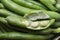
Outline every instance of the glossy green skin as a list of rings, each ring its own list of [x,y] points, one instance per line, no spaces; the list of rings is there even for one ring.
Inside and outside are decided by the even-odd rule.
[[[35,5],[35,4],[28,2],[24,0],[13,0],[14,2],[18,4],[28,8],[34,9],[37,10],[35,9],[40,10],[45,10],[43,7]]]
[[[51,10],[53,11],[57,11],[57,10],[52,4],[49,0],[38,0],[41,2],[45,5]]]
[[[42,29],[45,29],[51,26],[55,21],[54,19],[49,20],[49,23],[47,25],[43,27],[43,26],[38,25],[37,28],[35,28],[31,26],[31,23],[33,23],[33,21],[29,21],[29,20],[20,17],[16,17],[16,16],[15,17],[14,16],[9,16],[6,19],[8,21],[8,23],[10,23],[11,25],[17,26],[23,28],[31,29],[31,30],[42,30]],[[40,21],[39,21],[40,22]],[[28,25],[27,25],[28,24]],[[28,28],[29,27],[29,28]],[[38,29],[37,29],[38,28]]]
[[[8,33],[4,33],[0,34],[0,38],[4,38],[13,39],[21,39],[34,40],[46,40],[51,38],[52,37],[54,36],[52,35],[44,35],[46,36],[42,35],[36,35],[24,33],[12,32],[6,32]]]
[[[29,32],[29,33],[35,33],[35,34],[49,34],[52,33],[53,29],[50,28],[49,29],[46,29],[41,31],[35,31],[35,32],[34,31],[22,30],[19,28],[19,29],[16,28],[14,27],[13,29],[15,28],[15,30],[19,30],[20,29],[20,31]],[[5,20],[5,18],[0,17],[0,22],[4,23],[4,24],[8,24],[8,22]],[[7,31],[9,31],[9,29],[6,28],[2,23],[1,26],[3,26],[5,30],[6,29]],[[60,23],[58,22],[59,24],[55,23],[53,25],[55,25],[55,26],[60,26]],[[12,27],[7,25],[8,27]],[[2,29],[2,31],[5,31]],[[18,23],[21,26],[20,24]],[[17,20],[17,21],[19,21]],[[49,30],[47,31],[47,30]],[[12,18],[12,17],[11,17]],[[11,21],[10,21],[11,22]],[[56,25],[55,24],[56,24]],[[10,30],[11,31],[11,30]]]
[[[21,17],[20,17],[8,16],[6,19],[8,22],[9,23],[16,26],[24,27],[25,29],[26,25],[23,23],[22,22],[26,20],[27,22],[27,20]]]
[[[19,15],[15,14],[14,13],[9,11],[5,9],[0,9],[0,16],[4,17],[11,16],[17,16]]]
[[[45,9],[48,10],[47,7],[46,7],[40,3],[33,0],[25,0],[28,2],[32,3]]]
[[[12,31],[12,29],[16,30],[20,31],[18,30],[25,32],[27,32],[35,34],[50,34],[51,33],[53,29],[49,28],[44,30],[39,31],[35,31],[25,30],[27,29],[24,30],[20,28],[17,27],[17,28],[13,26],[13,27],[9,25],[8,24],[7,20],[4,19],[6,18],[0,17],[0,22],[2,22],[4,26],[5,23],[4,29],[8,30],[6,31],[11,31],[7,28],[6,27],[8,26]]]
[[[32,14],[30,15],[34,14],[32,13],[36,14],[42,10],[34,10],[23,7],[18,5],[12,1],[10,0],[2,0],[1,2],[9,9],[12,11],[13,11],[20,15],[26,15],[24,16]],[[42,12],[47,12],[45,13],[51,17],[49,18],[55,18],[53,19],[59,20],[60,19],[60,15],[54,12],[49,11],[51,12],[48,11],[44,11]],[[57,16],[52,16],[55,15]],[[37,14],[37,16],[38,16],[38,15]],[[34,16],[33,15],[33,17],[34,17]],[[42,19],[43,19],[43,18],[42,17]]]
[[[4,7],[2,3],[0,3],[0,9],[3,9]]]
[[[10,10],[15,12],[20,15],[24,15],[29,13],[33,10],[32,9],[26,8],[17,4],[10,0],[2,0],[1,2]]]
[[[51,17],[49,18],[52,18],[56,20],[56,21],[60,21],[60,14],[56,12],[50,11],[42,11],[45,13]],[[53,15],[54,15],[54,16],[53,17]]]
[[[37,18],[40,17],[42,15],[42,20],[44,18],[44,14],[47,14],[49,16],[49,18],[45,18],[45,19],[51,19],[52,18],[55,19],[56,21],[60,21],[60,14],[56,12],[53,12],[53,11],[44,11],[44,10],[41,10],[39,11],[39,15],[36,13],[34,15],[33,14],[29,14],[29,15],[25,16],[25,18],[30,19],[30,20],[33,20],[32,18],[35,17],[36,19],[34,19],[34,20],[37,20],[38,19],[40,20],[41,18]],[[31,19],[29,17],[32,16]],[[53,16],[53,15],[55,15]],[[43,13],[44,13],[44,14]],[[43,14],[43,15],[42,14]],[[34,16],[35,15],[35,16]],[[36,17],[35,17],[36,16]]]
[[[52,31],[52,29],[48,28],[50,29],[46,29],[41,31],[32,31],[26,30],[22,30],[19,28],[18,31],[20,29],[20,31],[32,33],[35,34],[33,33],[38,34],[50,34]],[[0,17],[0,22],[5,23],[3,24],[8,24],[8,23],[5,19],[5,18]],[[17,30],[17,28],[10,26],[7,25],[9,28]],[[8,32],[10,30],[4,26],[4,30],[5,28]],[[48,30],[48,31],[47,32],[47,30]]]

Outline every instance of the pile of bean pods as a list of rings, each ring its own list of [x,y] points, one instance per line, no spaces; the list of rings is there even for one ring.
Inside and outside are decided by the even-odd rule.
[[[60,40],[60,13],[59,15],[60,11],[60,0],[0,0],[0,39],[3,40]]]

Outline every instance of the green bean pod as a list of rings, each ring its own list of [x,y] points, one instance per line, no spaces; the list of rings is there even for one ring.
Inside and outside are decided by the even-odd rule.
[[[47,10],[48,10],[47,7],[46,7],[40,3],[33,0],[26,0],[26,1],[34,4],[38,6],[42,7]]]
[[[60,27],[60,22],[56,22],[51,26],[54,27]]]
[[[43,10],[47,10],[46,9],[40,6],[38,6],[30,2],[28,2],[24,0],[13,0],[14,2],[25,7],[33,9]]]
[[[3,28],[5,32],[3,33],[8,32],[13,32],[13,30],[12,30],[8,27],[9,26],[1,22],[2,24],[1,23],[2,26],[1,27]]]
[[[34,13],[37,13],[41,11],[36,10],[38,11],[30,9],[29,9],[18,5],[10,0],[2,0],[2,2],[6,7],[12,11],[13,11],[20,15],[26,15]],[[11,4],[10,5],[10,3],[11,3]],[[14,6],[13,7],[13,5],[14,5]],[[48,18],[48,17],[47,16],[47,18]],[[44,17],[44,19],[45,19],[45,18]]]
[[[7,24],[7,22],[5,18],[1,17],[0,18],[0,22],[1,22],[5,24]]]
[[[16,17],[12,16],[8,16],[6,19],[10,24],[21,27],[34,30],[40,30],[48,28],[49,26],[53,24],[55,20],[53,19],[49,20],[37,21],[32,21],[25,19],[21,17],[18,17],[14,16]]]
[[[49,0],[53,5],[56,4],[56,0]]]
[[[13,26],[9,27],[9,28],[17,31],[29,33],[34,34],[44,35],[51,34],[53,30],[52,28],[48,28],[43,30],[37,30],[39,31],[33,30],[25,29],[17,27],[13,27],[15,26],[11,27]]]
[[[1,17],[0,18],[0,23],[2,32],[4,28],[5,33],[6,32],[10,32],[15,31],[13,30],[8,27],[13,27],[11,26],[10,26],[5,18]]]
[[[42,34],[47,35],[45,34],[55,33],[55,31],[56,29],[49,28],[47,29],[36,31],[28,30],[24,29],[24,30],[17,27],[16,28],[14,27],[9,27],[12,29],[19,31],[30,33],[35,34]],[[57,27],[58,30],[59,30],[58,27],[60,27],[60,23],[59,22],[55,22],[52,26],[53,27]],[[57,31],[58,34],[59,32],[59,31]],[[53,33],[53,31],[54,31],[54,32]]]
[[[4,6],[1,2],[0,4],[0,9],[3,9],[4,7]]]
[[[12,26],[8,26],[8,23],[7,20],[4,18],[3,17],[0,17],[0,22],[2,22],[3,24],[5,24],[5,26],[6,26],[5,28],[7,31],[11,31],[8,29],[6,27],[8,26],[11,30],[14,29],[14,30],[23,31],[23,32],[29,32],[29,33],[33,33],[33,34],[50,34],[52,32],[53,29],[49,28],[48,29],[42,30],[41,31],[30,31],[30,30],[27,30],[26,29],[24,30],[17,27],[17,28],[15,27],[14,26],[12,27]],[[7,25],[7,26],[6,25]],[[48,31],[47,31],[48,30]]]
[[[40,34],[51,34],[53,30],[52,28],[47,28],[49,29],[42,30],[41,29]],[[37,33],[37,32],[36,31],[36,33]],[[38,33],[39,33],[39,32],[38,31]]]
[[[17,16],[19,15],[15,14],[14,13],[9,11],[5,9],[0,9],[0,16],[4,17],[11,16]]]
[[[36,31],[28,31],[28,33],[37,34],[38,34],[41,35],[39,34],[45,35],[50,34],[54,31],[53,30],[52,28],[47,28],[47,29]],[[25,30],[24,29],[24,31],[25,31]]]
[[[55,29],[54,28],[53,33],[60,33],[60,27],[59,27]]]
[[[16,12],[18,14],[23,15],[27,13],[27,14],[32,11],[34,10],[27,8],[26,8],[22,6],[18,5],[17,4],[10,0],[2,0],[1,2],[9,9],[12,11]]]
[[[57,10],[52,4],[49,0],[38,0],[41,2],[45,5],[51,10],[53,11],[57,11]]]
[[[30,19],[28,20],[32,20],[43,19],[51,19],[52,18],[56,20],[56,21],[60,21],[60,14],[56,12],[50,11],[46,11],[40,10],[39,13],[34,13],[26,15],[25,14],[25,18]],[[53,17],[53,15],[54,15],[54,16]]]
[[[56,6],[57,9],[60,10],[60,0],[55,0],[57,1]]]
[[[15,13],[20,15],[24,15],[24,17],[29,19],[32,20],[43,19],[47,19],[52,18],[58,20],[60,20],[60,14],[59,14],[55,12],[50,11],[38,10],[34,10],[20,6],[13,2],[14,1],[8,0],[2,0],[1,2],[10,10],[15,12]],[[57,16],[52,16],[55,15]]]
[[[8,39],[6,38],[11,39],[18,39],[31,40],[46,40],[51,38],[52,37],[54,36],[52,35],[44,35],[46,36],[42,35],[35,35],[24,33],[12,32],[6,32],[8,33],[4,33],[0,34],[0,40],[1,38],[5,38]]]
[[[45,13],[49,16],[51,17],[49,18],[54,18],[55,20],[60,21],[60,14],[56,12],[50,11],[45,11]],[[53,15],[54,15],[54,16],[53,17]]]

